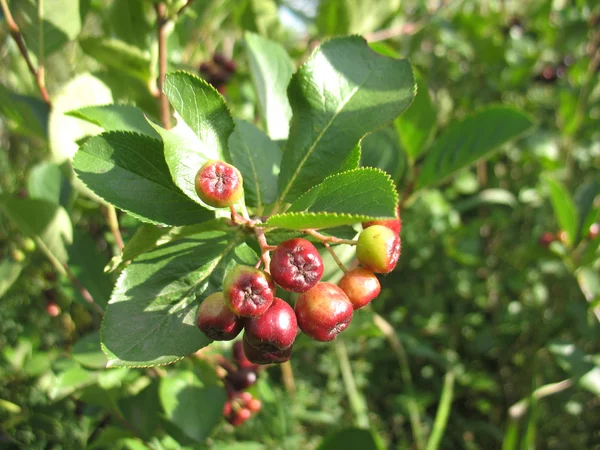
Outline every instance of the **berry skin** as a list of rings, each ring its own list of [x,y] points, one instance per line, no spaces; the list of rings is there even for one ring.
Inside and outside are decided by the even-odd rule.
[[[61,313],[61,309],[56,302],[48,302],[46,306],[46,310],[49,316],[53,317],[57,317]]]
[[[280,286],[286,290],[299,293],[306,292],[318,283],[322,276],[324,268],[322,259],[314,245],[305,239],[299,238],[295,238],[283,242],[274,250],[270,266],[270,272],[275,282]]]
[[[361,265],[375,273],[390,273],[395,267],[401,254],[401,241],[399,236],[387,227],[380,225],[374,225],[361,232],[357,243],[356,254],[358,260]]]
[[[252,398],[247,404],[247,408],[251,411],[255,413],[260,411],[262,405],[261,401],[255,398]]]
[[[257,375],[254,368],[245,368],[235,372],[229,373],[226,378],[226,379],[236,391],[244,390],[255,384],[257,380]]]
[[[402,222],[400,217],[399,206],[396,209],[396,215],[397,219],[383,220],[378,220],[366,222],[362,223],[363,229],[367,228],[374,225],[381,225],[386,227],[390,229],[399,235],[402,229]]]
[[[195,179],[195,188],[198,195],[203,202],[210,206],[218,208],[222,208],[231,206],[237,202],[243,193],[243,179],[241,173],[233,166],[222,161],[210,160],[203,165],[198,172]]]
[[[251,345],[246,338],[246,334],[244,334],[243,345],[244,351],[248,359],[255,364],[262,364],[282,363],[289,360],[292,354],[292,346],[291,346],[284,350],[268,352],[256,348]]]
[[[289,304],[279,298],[275,298],[268,310],[263,314],[257,317],[248,319],[245,325],[245,338],[254,348],[268,352],[284,350],[292,345],[297,335],[297,321],[294,311]]]
[[[296,303],[295,310],[299,326],[302,331],[309,336],[319,341],[331,341],[350,324],[353,313],[353,305],[342,289],[332,283],[324,282],[318,284],[310,290],[299,296]]]
[[[347,272],[339,282],[338,285],[348,297],[353,306],[354,310],[359,309],[367,304],[379,295],[381,288],[379,281],[372,271],[360,267]]]
[[[227,274],[223,282],[224,293],[228,307],[237,315],[243,317],[256,317],[264,314],[271,305],[274,298],[274,293],[271,287],[272,283],[265,272],[250,266],[238,265]]]
[[[233,358],[236,365],[241,369],[255,369],[256,365],[250,362],[247,358],[245,354],[243,349],[243,345],[241,341],[238,341],[233,344],[232,350]]]
[[[233,339],[239,334],[243,327],[243,319],[237,316],[227,307],[223,292],[218,292],[210,295],[202,302],[198,310],[197,321],[198,328],[209,338],[213,340],[224,341]]]

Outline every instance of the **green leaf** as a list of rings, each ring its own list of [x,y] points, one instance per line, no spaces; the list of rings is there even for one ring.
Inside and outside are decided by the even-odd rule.
[[[236,127],[229,139],[229,150],[233,164],[240,170],[244,181],[245,200],[248,205],[261,207],[275,202],[277,195],[277,177],[282,154],[281,149],[258,128],[246,121],[236,120]]]
[[[102,127],[106,131],[128,131],[140,133],[155,138],[160,138],[159,134],[150,126],[142,110],[132,105],[120,105],[113,104],[109,105],[91,106],[67,112],[66,115],[78,118]]]
[[[227,396],[225,389],[217,385],[204,385],[193,372],[189,371],[170,372],[168,376],[162,378],[159,390],[159,397],[167,418],[180,429],[184,432],[187,437],[199,442],[205,441],[213,429],[223,418],[223,409]]]
[[[455,209],[460,212],[464,212],[484,204],[492,204],[508,206],[514,208],[518,203],[518,202],[514,194],[507,190],[503,189],[492,188],[490,189],[486,189],[474,195],[455,204]]]
[[[177,124],[172,130],[166,130],[158,126],[154,126],[163,139],[165,150],[165,157],[175,184],[190,198],[196,202],[202,204],[195,190],[195,177],[198,171],[207,160],[230,160],[227,148],[227,143],[230,135],[234,129],[234,123],[223,98],[215,89],[204,81],[186,72],[175,72],[167,75],[164,90],[167,97],[171,103],[177,114]]]
[[[61,188],[63,178],[59,166],[50,162],[42,162],[32,168],[29,174],[27,182],[27,188],[30,198],[46,200],[55,204],[60,204]]]
[[[568,191],[564,185],[558,181],[546,176],[544,179],[550,191],[550,198],[557,221],[561,229],[567,233],[568,239],[570,245],[574,244],[578,226],[577,209]]]
[[[83,19],[79,0],[45,0],[40,15],[39,0],[12,0],[11,5],[11,10],[18,25],[23,35],[28,48],[37,58],[40,54],[40,47],[43,47],[43,55],[48,56],[60,49],[68,42],[75,39],[81,31]]]
[[[600,195],[600,184],[597,180],[593,180],[579,187],[575,195],[575,203],[577,207],[578,217],[578,223],[577,232],[574,241],[574,245],[580,242],[585,233],[596,219],[598,215],[599,211],[594,208],[595,199]]]
[[[345,450],[353,448],[364,450],[384,450],[379,438],[370,431],[356,428],[349,428],[328,435],[317,448],[317,450]]]
[[[363,39],[357,36],[330,40],[319,48],[292,78],[288,93],[293,112],[289,138],[284,150],[279,181],[280,200],[292,202],[309,189],[322,181],[330,174],[338,172],[363,136],[389,122],[402,113],[410,104],[414,96],[414,82],[410,65],[407,60],[396,60],[382,56],[371,50]]]
[[[151,75],[150,69],[151,63],[150,54],[124,42],[116,39],[110,38],[87,37],[79,40],[79,43],[83,51],[100,63],[110,68],[124,73],[145,82],[149,82]]]
[[[400,180],[406,168],[406,162],[404,154],[398,142],[398,138],[395,131],[390,125],[367,135],[361,142],[362,153],[361,166],[380,168],[389,174],[393,180]]]
[[[435,129],[437,116],[429,94],[428,88],[421,76],[417,74],[416,78],[417,84],[417,93],[414,101],[410,108],[401,116],[397,118],[394,122],[400,141],[411,161],[415,161],[426,150],[426,146]]]
[[[155,380],[135,396],[120,398],[118,404],[118,408],[122,413],[123,417],[129,428],[136,430],[136,435],[140,438],[146,441],[160,433],[160,403],[158,395],[158,381]],[[140,446],[145,450],[147,450],[147,446]]]
[[[395,209],[398,202],[398,197],[395,187],[388,174],[378,169],[372,168],[361,168],[330,176],[322,183],[312,189],[293,203],[287,212],[270,216],[266,225],[293,229],[312,228],[323,228],[349,224],[378,219],[390,219],[395,217]]]
[[[130,213],[141,220],[158,224],[183,225],[201,222],[214,218],[214,213],[204,209],[184,196],[173,182],[163,156],[163,147],[160,141],[144,135],[126,132],[107,132],[89,139],[76,155],[73,162],[78,177],[99,196],[117,207]]]
[[[401,3],[400,0],[391,0],[384,2],[380,2],[374,7],[372,0],[320,0],[319,5],[318,14],[316,22],[319,33],[325,36],[351,34],[363,34],[376,30],[398,12]]]
[[[13,261],[9,258],[5,258],[0,264],[0,297],[1,299],[18,278],[20,274],[24,267],[24,264],[19,262]]]
[[[586,355],[584,351],[568,341],[554,341],[548,347],[548,349],[557,362],[560,367],[571,376],[575,377],[579,386],[599,396],[600,396],[600,366],[598,366],[590,355]]]
[[[246,244],[240,243],[244,236],[222,232],[207,232],[188,237],[162,246],[143,254],[131,263],[122,273],[113,292],[102,326],[102,347],[108,358],[110,366],[127,366],[138,367],[172,363],[209,344],[210,340],[195,326],[196,313],[201,300],[212,293],[222,289],[222,281],[227,271],[237,264],[253,265],[259,258]]]
[[[147,13],[150,5],[146,0],[114,0],[110,6],[107,23],[109,23],[113,32],[118,38],[127,43],[143,49],[148,48],[153,29],[152,22],[150,21]]]
[[[422,165],[417,184],[417,188],[421,188],[440,184],[455,172],[472,164],[478,160],[490,156],[491,152],[503,144],[517,137],[532,127],[532,122],[528,116],[516,110],[507,107],[493,106],[480,111],[461,121],[453,123],[437,140],[426,156]]]
[[[63,263],[69,259],[66,246],[72,242],[73,233],[71,221],[66,211],[60,206],[45,200],[13,198],[5,196],[0,196],[0,209],[20,230],[25,235],[35,239],[37,243],[45,253]]]
[[[47,139],[49,108],[47,104],[41,100],[34,97],[20,95],[10,91],[0,83],[0,113],[7,121],[9,126],[15,133]]]
[[[83,366],[88,368],[97,369],[103,369],[106,367],[107,361],[106,357],[102,351],[100,344],[100,335],[99,330],[86,335],[77,341],[73,347],[71,352],[73,359]]]
[[[291,108],[286,94],[286,90],[293,72],[293,62],[283,47],[277,43],[253,33],[247,32],[244,36],[248,51],[250,66],[250,72],[256,89],[265,127],[270,138],[274,140],[286,140],[289,132],[289,123],[292,116]]]

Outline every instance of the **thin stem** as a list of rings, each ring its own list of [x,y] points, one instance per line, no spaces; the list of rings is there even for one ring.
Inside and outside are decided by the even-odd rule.
[[[533,398],[537,400],[563,391],[573,386],[573,379],[567,379],[562,381],[545,385],[538,388],[527,398],[521,400],[513,405],[509,409],[509,415],[514,419],[519,419],[525,414],[529,407],[530,399]]]
[[[350,245],[357,245],[358,241],[354,240],[350,240],[342,239],[332,236],[327,236],[320,233],[313,229],[303,229],[302,232],[311,236],[319,240],[323,243],[343,244]]]
[[[36,80],[38,87],[41,91],[46,91],[45,82],[44,55],[44,0],[38,0],[38,16],[39,20],[38,37],[38,67],[36,75]]]
[[[159,93],[160,111],[160,115],[162,126],[166,129],[170,129],[171,125],[169,103],[164,91],[164,85],[167,68],[167,31],[166,26],[168,22],[167,12],[167,8],[165,4],[161,2],[155,4],[155,8],[157,17],[157,26],[159,71],[159,75],[157,84]]]
[[[112,205],[108,205],[105,210],[105,216],[112,234],[113,234],[115,241],[121,252],[122,252],[124,247],[124,243],[120,231],[119,226],[118,219],[115,207]]]
[[[441,396],[432,431],[425,450],[437,450],[445,431],[447,424],[453,398],[455,377],[453,371],[448,371],[445,376],[443,388]]]
[[[33,64],[19,28],[14,19],[8,6],[7,0],[0,0],[0,5],[11,35],[17,46],[35,80],[42,98],[46,104],[50,107],[51,103],[44,81],[44,73],[43,66],[40,74]],[[43,55],[43,50],[40,50],[40,55]],[[41,46],[44,42],[40,42]]]
[[[328,243],[324,242],[323,244],[330,253],[338,266],[343,272],[345,274],[349,272],[330,245]]]
[[[334,344],[342,376],[346,390],[355,419],[356,425],[360,428],[369,428],[368,410],[363,398],[357,388],[345,345],[341,339],[335,339]]]
[[[296,389],[294,376],[291,364],[289,360],[280,365],[284,385],[291,398],[295,397],[296,393]]]
[[[270,260],[271,262],[270,253],[270,249],[273,247],[268,245],[264,231],[260,228],[254,228],[256,236],[262,251],[261,256],[264,265],[265,271],[269,272],[270,268]]]
[[[400,367],[400,373],[404,384],[411,394],[408,399],[407,405],[411,427],[416,444],[417,449],[421,449],[425,446],[419,410],[417,403],[413,397],[414,387],[409,365],[409,361],[406,352],[402,343],[396,334],[394,329],[390,323],[377,313],[373,313],[373,317],[374,323],[386,337],[398,359]]]

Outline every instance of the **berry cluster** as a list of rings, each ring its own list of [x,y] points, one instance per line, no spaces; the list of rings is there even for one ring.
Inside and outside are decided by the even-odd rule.
[[[556,233],[546,232],[541,235],[538,240],[539,245],[547,248],[552,242],[559,241],[564,244],[568,242],[567,233],[563,230]],[[589,229],[585,238],[589,240],[593,240],[600,236],[600,224],[596,223],[592,223]]]
[[[357,241],[346,241],[356,246],[356,257],[361,266],[348,272],[338,260],[328,243],[342,240],[322,235],[314,230],[302,230],[306,234],[319,239],[332,254],[345,273],[338,285],[320,281],[324,271],[323,261],[316,247],[307,239],[295,238],[284,241],[276,247],[269,246],[262,231],[256,231],[264,254],[256,268],[240,264],[229,271],[223,281],[223,291],[211,294],[203,301],[198,310],[197,325],[204,334],[214,340],[232,340],[244,329],[242,344],[245,355],[252,364],[282,363],[289,360],[298,329],[318,341],[331,341],[350,324],[354,311],[361,308],[377,297],[380,291],[380,284],[375,274],[387,274],[395,268],[401,252],[401,222],[398,209],[395,219],[363,223],[363,229]],[[196,190],[200,198],[212,207],[232,207],[232,221],[253,227],[254,221],[238,217],[232,206],[242,194],[242,176],[236,168],[221,161],[208,161],[199,171],[196,177]],[[276,295],[276,285],[287,291],[299,294],[294,308]],[[259,269],[261,261],[265,270]]]
[[[235,62],[227,58],[223,55],[219,53],[215,53],[212,58],[212,61],[204,62],[200,64],[199,69],[200,74],[205,78],[207,82],[213,86],[223,95],[225,94],[227,86],[226,86],[231,77],[236,71],[236,66]]]

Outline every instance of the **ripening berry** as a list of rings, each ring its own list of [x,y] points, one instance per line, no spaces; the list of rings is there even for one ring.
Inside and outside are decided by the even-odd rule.
[[[243,317],[256,317],[262,315],[272,304],[274,297],[274,293],[271,287],[272,285],[267,274],[261,270],[248,266],[238,265],[227,274],[223,282],[223,285],[226,301],[230,309],[237,315]]]
[[[291,346],[296,338],[297,330],[297,321],[294,311],[290,305],[281,299],[275,298],[268,310],[263,314],[257,317],[247,319],[245,326],[245,331],[244,338],[254,347],[260,350],[271,351],[278,351],[283,350]]]
[[[362,222],[363,229],[367,228],[374,225],[381,225],[386,227],[390,229],[399,235],[401,232],[402,227],[402,223],[400,215],[399,206],[397,206],[396,211],[396,215],[397,219],[382,220],[378,220],[366,222]]]
[[[243,344],[244,352],[250,361],[255,364],[263,364],[282,363],[289,360],[292,354],[293,345],[283,350],[277,351],[266,351],[253,347],[246,338],[246,334],[244,334]]]
[[[356,255],[359,262],[362,266],[376,273],[390,273],[395,267],[401,254],[401,241],[399,236],[393,231],[388,228],[381,225],[374,225],[361,232],[358,241],[356,251]]]
[[[590,226],[587,237],[590,240],[596,239],[600,234],[600,224],[596,223],[594,223]]]
[[[46,310],[49,316],[54,317],[55,317],[59,316],[61,312],[61,308],[60,307],[56,302],[52,301],[48,302],[46,306]]]
[[[239,334],[243,327],[243,319],[237,316],[227,307],[223,292],[216,292],[205,298],[198,309],[197,322],[198,328],[209,338],[213,340],[224,341],[233,339]]]
[[[203,202],[210,206],[218,208],[222,208],[231,206],[235,204],[243,194],[243,181],[242,176],[238,169],[231,165],[222,161],[210,160],[203,165],[198,172],[195,179],[195,188],[198,195]]]
[[[324,267],[322,259],[314,245],[305,239],[299,238],[295,238],[283,242],[274,250],[270,265],[270,272],[275,282],[284,289],[293,292],[301,293],[307,291],[319,282],[323,274]]]
[[[353,306],[347,296],[342,289],[332,283],[324,282],[318,284],[308,291],[299,296],[296,303],[295,310],[299,327],[307,335],[319,341],[328,341],[332,340],[349,325],[353,314]]]
[[[226,419],[234,426],[239,426],[245,422],[252,416],[252,412],[248,409],[247,408],[243,408],[237,411],[234,411],[232,415],[228,418]]]
[[[243,345],[241,341],[236,341],[232,347],[232,354],[235,364],[241,369],[245,369],[247,368],[252,369],[256,368],[256,365],[250,362],[247,358],[245,354],[243,349]]]
[[[255,413],[260,411],[262,405],[261,401],[255,398],[252,398],[247,404],[247,408],[251,411]]]
[[[353,306],[354,310],[359,309],[367,304],[379,295],[381,288],[379,281],[372,271],[360,267],[347,272],[339,282],[338,285],[348,297]]]
[[[546,232],[539,238],[538,242],[540,246],[545,247],[547,248],[550,244],[556,240],[556,235],[550,232]]]

